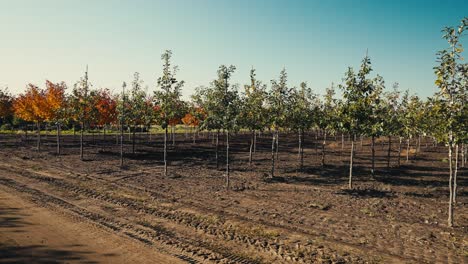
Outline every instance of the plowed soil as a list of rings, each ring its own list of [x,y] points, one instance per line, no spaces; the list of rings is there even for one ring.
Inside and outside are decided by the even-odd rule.
[[[125,136],[125,167],[119,168],[120,147],[114,135],[86,136],[84,161],[79,160],[79,138],[71,135],[63,138],[62,156],[55,155],[55,136],[44,137],[41,151],[34,150],[35,140],[30,134],[28,140],[22,135],[0,135],[0,263],[256,263],[468,263],[468,177],[466,168],[459,168],[457,202],[455,206],[455,227],[447,228],[448,174],[447,149],[442,145],[435,146],[429,139],[423,139],[419,153],[412,140],[408,163],[405,148],[401,155],[401,167],[397,163],[398,139],[393,137],[391,167],[387,169],[387,139],[378,139],[376,146],[376,176],[370,177],[370,145],[368,139],[357,143],[353,190],[347,189],[350,142],[346,141],[343,149],[340,138],[328,137],[325,149],[325,165],[321,167],[322,139],[311,133],[305,136],[304,171],[298,171],[296,133],[280,134],[276,179],[269,179],[271,137],[266,133],[258,137],[252,167],[248,165],[249,134],[233,134],[230,153],[232,190],[225,190],[224,145],[220,146],[220,167],[216,169],[214,139],[208,134],[199,134],[194,144],[190,135],[177,134],[174,146],[169,147],[169,177],[163,177],[162,135],[138,135],[135,154],[132,154],[131,138]]]

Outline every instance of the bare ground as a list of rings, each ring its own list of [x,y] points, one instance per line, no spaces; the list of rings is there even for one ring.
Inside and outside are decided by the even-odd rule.
[[[0,244],[10,252],[0,256],[6,262],[36,254],[39,263],[60,262],[159,263],[179,261],[193,263],[411,263],[468,263],[468,193],[466,170],[460,169],[458,180],[459,185],[454,228],[446,227],[448,191],[448,166],[444,147],[424,142],[420,153],[411,152],[411,159],[407,164],[402,153],[401,168],[396,166],[396,143],[392,151],[392,169],[386,170],[386,142],[377,143],[377,176],[373,179],[369,176],[370,150],[367,140],[362,148],[358,145],[355,173],[355,190],[346,190],[349,143],[342,151],[340,142],[333,139],[326,146],[326,166],[320,167],[320,143],[311,135],[306,137],[305,167],[302,173],[297,172],[295,134],[281,135],[278,171],[280,176],[273,181],[265,179],[269,171],[269,136],[260,137],[252,168],[248,167],[248,136],[236,135],[232,144],[232,171],[233,191],[224,191],[223,154],[220,170],[215,169],[213,140],[204,136],[194,144],[182,135],[177,135],[176,147],[170,149],[170,178],[162,177],[161,139],[153,135],[151,141],[143,134],[137,141],[137,153],[126,155],[126,168],[119,168],[118,149],[114,136],[87,138],[86,161],[79,161],[77,139],[68,135],[64,141],[64,154],[58,158],[54,153],[54,138],[49,136],[41,153],[31,149],[35,142],[2,134],[0,156]],[[126,152],[131,152],[131,145],[126,145]]]

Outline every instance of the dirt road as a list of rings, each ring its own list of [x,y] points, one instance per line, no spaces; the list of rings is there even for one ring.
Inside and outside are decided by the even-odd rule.
[[[15,194],[6,191],[1,188],[0,193],[0,263],[180,263],[177,258],[158,253],[154,249],[105,231],[88,223],[84,223],[44,208],[38,207]]]

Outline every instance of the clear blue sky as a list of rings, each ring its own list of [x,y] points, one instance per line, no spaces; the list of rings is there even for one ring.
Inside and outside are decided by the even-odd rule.
[[[422,96],[429,96],[436,90],[432,68],[435,64],[435,53],[446,46],[446,41],[442,40],[440,30],[446,25],[458,25],[463,16],[468,16],[468,1],[435,1],[370,0],[366,1],[336,0],[309,1],[199,0],[146,1],[38,0],[0,0],[0,87],[7,85],[12,93],[18,93],[30,82],[41,85],[48,79],[55,82],[64,81],[71,87],[83,74],[86,64],[89,65],[90,79],[94,86],[118,89],[123,81],[130,81],[134,72],[138,71],[150,90],[154,90],[156,81],[161,71],[160,54],[166,49],[174,50],[174,64],[180,65],[179,78],[186,81],[184,96],[190,95],[196,86],[206,85],[216,77],[216,70],[220,64],[233,64],[238,68],[232,80],[240,85],[248,82],[250,67],[255,66],[259,79],[269,84],[270,80],[276,78],[283,65],[288,70],[290,86],[306,81],[319,94],[332,82],[340,83],[348,66],[358,66],[367,48],[371,57],[375,73],[383,75],[389,88],[393,82],[399,81],[401,89],[407,89]]]

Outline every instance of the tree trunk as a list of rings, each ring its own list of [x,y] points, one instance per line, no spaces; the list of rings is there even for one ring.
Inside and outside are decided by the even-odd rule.
[[[409,161],[410,143],[410,139],[408,136],[407,140],[407,144],[406,159],[407,164]]]
[[[453,226],[453,180],[453,171],[452,148],[452,143],[450,139],[449,146],[449,151],[448,155],[449,161],[449,193],[450,191],[449,198],[449,202],[448,221],[448,226],[451,227]]]
[[[123,126],[123,122],[121,122],[120,131],[120,167],[123,167],[124,161],[124,148],[123,143],[124,139]],[[117,138],[118,140],[118,137]]]
[[[421,142],[421,135],[418,135],[417,147],[416,152],[419,153],[420,152]]]
[[[344,150],[344,135],[345,134],[341,133],[341,149]]]
[[[399,139],[398,154],[398,167],[400,167],[401,163],[401,158],[402,142],[402,138],[400,135]]]
[[[175,134],[176,130],[175,132],[175,126],[172,126],[172,146],[175,147],[175,140],[176,132]]]
[[[56,126],[57,130],[57,155],[59,155],[61,154],[60,151],[61,153],[60,149],[61,151],[60,146],[61,148],[60,143],[60,132],[61,128],[59,123],[57,122]]]
[[[465,166],[466,156],[465,158],[466,153],[465,155],[466,150],[466,146],[463,142],[462,144],[461,151],[461,168],[464,168]]]
[[[249,167],[251,167],[252,163],[252,156],[253,150],[254,140],[255,130],[252,130],[251,133],[251,139],[249,151]]]
[[[230,188],[230,175],[229,158],[229,131],[227,128],[226,133],[226,188],[229,192]]]
[[[136,150],[136,126],[133,126],[132,137],[132,154],[134,155],[136,151],[135,148]]]
[[[272,136],[271,154],[271,178],[274,178],[275,164],[275,151],[276,135],[276,131],[273,131]]]
[[[391,140],[391,136],[388,136],[388,145],[387,160],[387,170],[391,169],[390,168],[391,158],[391,146],[392,142]]]
[[[254,141],[253,152],[256,153],[256,148],[257,138],[257,134],[255,130],[254,132]]]
[[[298,154],[299,168],[299,172],[302,172],[303,167],[303,163],[302,146],[302,133],[301,129],[299,129],[298,134]]]
[[[278,151],[279,153],[279,132],[280,131],[276,130],[276,160],[278,164],[279,162],[279,158],[278,153],[279,155]]]
[[[352,189],[352,176],[353,166],[354,150],[354,146],[355,136],[353,136],[353,138],[351,142],[350,160],[349,169],[349,186],[348,184],[349,189]]]
[[[457,178],[458,166],[459,148],[459,144],[456,144],[455,147],[455,162],[454,173],[453,185],[454,183],[453,190],[453,203],[456,204],[457,188]]]
[[[41,130],[40,123],[38,122],[36,122],[37,130],[37,150],[40,151],[41,143]]]
[[[166,125],[164,135],[164,177],[167,177],[167,141],[168,129]]]
[[[219,140],[219,129],[218,129],[216,134],[215,151],[216,164],[216,168],[219,169],[219,161],[218,156]]]
[[[371,137],[371,149],[372,155],[371,162],[372,160],[371,175],[373,179],[375,176],[375,137],[373,134]]]
[[[84,131],[84,123],[83,121],[81,125],[80,138],[80,160],[83,161],[84,155],[83,145]]]
[[[327,136],[327,132],[325,131],[323,135],[324,135],[324,138],[322,144],[322,150],[321,165],[323,168],[325,165],[325,151]]]

